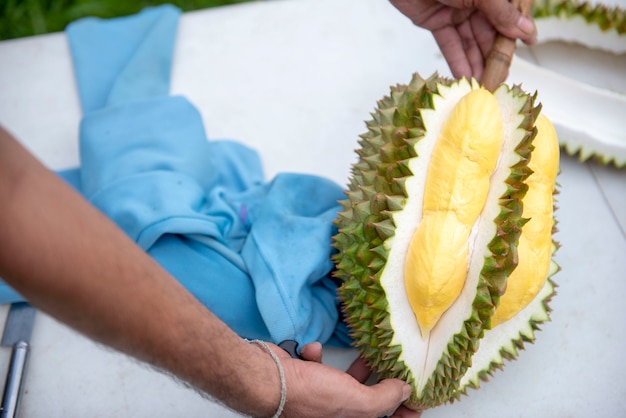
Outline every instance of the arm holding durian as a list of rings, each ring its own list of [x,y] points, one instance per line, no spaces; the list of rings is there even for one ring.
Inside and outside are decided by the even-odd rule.
[[[274,361],[263,349],[240,338],[200,303],[108,219],[39,162],[0,126],[0,276],[38,308],[95,340],[124,352],[174,375],[196,388],[236,410],[254,416],[272,416],[280,400],[279,372]],[[283,417],[376,417],[391,413],[409,394],[410,388],[402,381],[391,379],[368,388],[349,374],[315,362],[321,358],[320,344],[309,344],[303,350],[303,356],[311,361],[292,360],[282,349],[270,344],[272,350],[281,358],[287,382],[287,403]]]
[[[535,26],[531,17],[520,12],[517,7],[505,0],[390,0],[393,5],[416,25],[431,31],[455,78],[463,77],[481,79],[485,66],[485,60],[494,45],[498,33],[513,39],[519,39],[528,44],[535,44],[537,34]]]

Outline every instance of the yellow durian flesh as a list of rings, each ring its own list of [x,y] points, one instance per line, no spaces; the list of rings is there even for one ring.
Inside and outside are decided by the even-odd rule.
[[[404,269],[405,284],[408,298],[419,325],[422,338],[426,338],[441,316],[458,297],[464,285],[468,267],[469,237],[486,201],[489,189],[490,178],[496,166],[503,142],[503,126],[498,101],[491,93],[483,89],[476,89],[464,96],[458,103],[445,123],[432,155],[426,178],[423,206],[423,217],[411,240]]]
[[[533,142],[534,150],[528,166],[533,172],[527,180],[528,190],[523,200],[523,217],[530,220],[523,226],[518,247],[518,265],[509,277],[505,294],[500,299],[500,304],[491,320],[492,328],[510,319],[528,305],[537,295],[542,288],[549,274],[552,255],[552,232],[554,223],[553,212],[553,193],[559,168],[559,145],[555,129],[549,119],[544,115],[540,115],[536,121],[537,134]]]

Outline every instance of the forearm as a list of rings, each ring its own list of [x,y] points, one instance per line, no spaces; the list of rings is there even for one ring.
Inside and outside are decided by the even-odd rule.
[[[256,347],[246,343],[213,315],[103,215],[90,205],[60,179],[45,168],[4,131],[0,130],[0,218],[3,224],[0,230],[0,276],[39,308],[90,337],[170,372],[194,386],[244,412],[256,415],[271,415],[278,402],[278,376],[272,359]]]

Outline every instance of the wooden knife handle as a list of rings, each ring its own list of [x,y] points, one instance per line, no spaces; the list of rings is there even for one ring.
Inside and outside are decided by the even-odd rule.
[[[507,37],[501,34],[498,34],[493,47],[486,59],[485,68],[481,82],[484,87],[490,91],[494,91],[506,79],[508,72],[516,47],[516,40]],[[518,8],[523,15],[528,15],[531,5],[532,0],[511,0],[511,4]]]

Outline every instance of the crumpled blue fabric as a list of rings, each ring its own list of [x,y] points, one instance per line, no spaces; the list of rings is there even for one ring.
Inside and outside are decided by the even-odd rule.
[[[331,236],[336,232],[332,222],[339,208],[336,202],[345,196],[341,187],[323,177],[283,172],[270,181],[265,180],[261,160],[255,151],[235,141],[207,139],[201,117],[196,108],[184,97],[169,95],[172,59],[180,10],[167,5],[146,9],[137,15],[107,20],[88,18],[77,21],[66,28],[83,114],[80,129],[80,167],[59,173],[95,206],[108,216],[203,303],[242,337],[263,339],[277,342],[291,338],[302,344],[313,341],[334,345],[349,344],[345,326],[340,321],[335,281],[332,277]],[[4,283],[0,288],[0,302],[9,303],[22,298]]]

